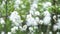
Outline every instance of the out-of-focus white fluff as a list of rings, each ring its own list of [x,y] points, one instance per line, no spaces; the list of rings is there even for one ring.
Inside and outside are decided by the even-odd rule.
[[[60,34],[60,32],[57,32],[57,34]]]
[[[35,12],[32,10],[31,10],[28,12],[32,15],[34,15]]]
[[[13,34],[10,32],[6,33],[9,34]]]
[[[2,30],[1,34],[5,34],[4,30],[3,32]]]
[[[49,24],[51,20],[50,13],[47,11],[45,11],[44,14],[45,17],[43,19],[44,25],[49,25]]]
[[[30,14],[26,16],[29,18],[26,18],[26,22],[27,20],[26,24],[29,26],[33,25],[32,26],[38,25],[36,21],[32,16],[31,14]]]
[[[35,17],[36,22],[38,23],[40,21],[39,17]]]
[[[49,33],[50,34],[52,34],[51,30]]]
[[[16,33],[16,30],[18,30],[18,27],[14,26],[15,27],[11,28],[11,32],[14,33]]]
[[[56,25],[55,26],[54,24],[53,29],[55,32],[58,28],[58,26]]]
[[[50,17],[51,16],[48,10],[44,11],[44,16]]]
[[[2,18],[0,18],[0,24],[4,25],[5,23],[4,19]]]
[[[29,12],[31,13],[29,14],[35,15],[35,12],[37,7],[39,6],[37,6],[38,0],[33,0],[33,3],[29,6],[31,7]],[[39,14],[37,11],[36,13],[38,13],[37,15],[39,15]]]
[[[21,0],[16,0],[15,3],[17,5],[19,5]]]
[[[39,11],[35,11],[35,15],[38,16],[40,16],[40,12]]]
[[[54,29],[55,32],[57,29],[60,29],[60,17],[59,19],[60,16],[58,14],[58,19],[56,25],[55,24],[53,29]]]
[[[32,32],[34,30],[33,27],[29,27],[29,31]]]
[[[40,20],[38,24],[43,24],[43,20]]]
[[[15,9],[19,9],[19,5],[21,2],[21,0],[16,0],[14,6]]]
[[[58,19],[58,24],[57,22],[58,28],[59,30],[60,28],[60,19]]]
[[[24,25],[22,29],[20,30],[25,31],[26,31],[27,27],[27,25]]]
[[[43,8],[46,8],[51,6],[52,5],[51,2],[46,2],[44,3],[43,4]]]
[[[43,20],[45,25],[48,25],[50,22],[51,18],[49,17],[44,17],[44,19]]]
[[[41,34],[44,34],[42,31]]]
[[[56,21],[56,15],[53,16],[54,21]]]
[[[3,8],[5,4],[5,1],[2,1],[2,5],[1,3],[0,7]]]
[[[19,16],[17,11],[13,11],[15,12],[12,12],[10,16],[9,17],[9,18],[12,22],[14,25],[19,26],[20,25],[22,21],[21,22],[21,17]]]

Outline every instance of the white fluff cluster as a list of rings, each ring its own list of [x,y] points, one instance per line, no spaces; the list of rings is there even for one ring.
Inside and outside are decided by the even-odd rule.
[[[39,21],[40,21],[39,17],[37,17],[38,16],[40,15],[39,11],[36,10],[37,7],[38,9],[38,4],[37,6],[38,0],[33,0],[32,4],[29,6],[31,7],[29,13],[31,13],[27,15],[26,20],[26,25],[31,27],[29,27],[29,32],[30,34],[34,34],[35,29],[39,29],[38,28],[37,26]],[[36,17],[35,18],[32,16],[36,16]],[[32,2],[30,2],[30,3],[31,3]],[[30,1],[30,0],[29,0],[29,1]]]
[[[40,12],[39,11],[35,11],[35,15],[38,16],[40,16]]]
[[[9,18],[12,22],[12,26],[13,26],[11,29],[12,34],[13,33],[16,33],[16,30],[18,30],[18,27],[22,25],[22,21],[20,16],[19,16],[17,11],[13,11],[9,17]]]
[[[13,11],[9,17],[9,18],[12,22],[13,25],[17,26],[21,25],[22,21],[20,16],[19,16],[17,11]]]
[[[16,32],[18,29],[18,27],[14,26],[15,27],[11,28],[11,32],[13,33],[17,33]]]
[[[27,25],[24,25],[22,29],[25,31],[26,31],[27,27]]]
[[[9,34],[13,34],[10,32],[6,33]]]
[[[43,24],[43,20],[40,20],[38,24]]]
[[[34,0],[33,3],[31,5],[30,11],[29,10],[30,14],[35,15],[35,11],[36,11],[36,9],[38,6],[37,6],[38,0]],[[38,15],[40,15],[38,14]],[[37,12],[38,13],[38,12]]]
[[[0,24],[4,25],[5,23],[4,19],[2,18],[0,18]]]
[[[36,22],[39,23],[40,20],[39,17],[35,17]]]
[[[32,32],[34,30],[33,27],[29,27],[29,31]]]
[[[26,22],[27,26],[34,26],[38,25],[36,21],[32,16],[31,14],[27,15],[26,21],[28,22]]]
[[[30,9],[29,13],[33,15],[34,15],[35,12],[34,11]]]
[[[60,32],[55,33],[58,34],[60,34]]]
[[[60,28],[60,19],[58,19],[58,24],[57,22],[58,28],[59,30]]]
[[[53,29],[55,32],[58,28],[58,26],[56,25],[55,26],[54,24]]]
[[[1,23],[3,28],[5,23],[5,22],[3,18],[0,18],[0,25]]]
[[[56,21],[56,15],[53,16],[54,21]]]
[[[56,25],[53,26],[53,30],[56,31],[58,29],[60,29],[60,18],[58,18]],[[59,14],[58,17],[60,17]]]
[[[20,30],[22,31],[26,31],[27,29],[27,25],[22,26],[24,27],[19,26]]]
[[[39,17],[35,17],[35,18],[31,16],[33,15],[29,14],[28,14],[26,18],[26,22],[27,20],[26,25],[31,27],[29,27],[29,33],[34,34],[35,30],[38,29],[38,26],[37,26],[40,20]]]
[[[2,30],[1,34],[5,34],[4,30],[3,32]]]
[[[60,17],[60,15],[57,16]]]
[[[51,2],[46,2],[44,3],[43,4],[43,8],[47,8],[53,5],[52,4]]]
[[[51,16],[48,10],[44,11],[44,16],[50,17]]]
[[[43,21],[45,25],[49,25],[49,24],[51,20],[50,13],[47,11],[45,11],[44,14],[45,18],[44,16]]]
[[[34,25],[34,29],[38,29],[38,27],[37,26],[39,21],[40,21],[39,17],[35,17],[35,18],[31,16],[39,16],[40,15],[39,11],[36,11],[37,6],[38,8],[37,2],[38,4],[38,0],[33,0],[33,3],[29,6],[31,7],[29,13],[31,13],[27,15],[26,19],[27,23],[26,21],[27,26],[32,26],[30,27],[29,28],[30,32],[32,28],[33,31],[32,25],[33,27]],[[32,31],[31,34],[33,33]]]
[[[0,7],[3,8],[5,4],[5,1],[2,1],[2,5],[1,3]]]
[[[32,9],[39,7],[37,6],[38,0],[33,0],[33,2],[31,6],[31,10]]]
[[[16,0],[15,3],[14,7],[15,9],[19,9],[19,5],[21,1],[22,0]]]
[[[50,34],[52,34],[51,30],[49,33]]]
[[[33,27],[29,27],[29,31],[31,32],[28,33],[33,34],[34,34],[34,30]]]
[[[16,29],[17,31],[19,26],[20,31],[26,31],[27,27],[27,25],[24,25],[22,28],[22,21],[20,16],[19,16],[17,11],[13,11],[10,16],[11,17],[9,17],[12,22],[12,25],[15,27],[11,28],[11,32],[14,33],[16,33]]]
[[[41,34],[44,34],[42,31]]]
[[[21,0],[16,0],[15,3],[17,5],[19,5]]]

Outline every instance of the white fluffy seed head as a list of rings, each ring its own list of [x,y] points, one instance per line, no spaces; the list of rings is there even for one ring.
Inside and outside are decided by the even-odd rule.
[[[20,4],[20,0],[16,0],[15,3],[17,5],[19,5]]]
[[[52,34],[51,30],[49,33],[50,34]]]
[[[54,15],[53,18],[56,23],[56,15]]]
[[[42,31],[41,34],[44,34]]]
[[[15,27],[11,28],[11,32],[14,33],[16,33],[16,30],[18,30],[18,27],[14,26]]]
[[[34,26],[34,29],[38,29],[38,26]]]
[[[40,19],[39,24],[43,24],[43,20],[41,20]]]
[[[44,14],[45,18],[44,16],[43,21],[45,25],[49,25],[49,24],[51,20],[51,16],[49,12],[50,11],[45,10],[47,11],[44,11]]]
[[[11,23],[14,24],[16,26],[23,25],[21,24],[22,22],[21,17],[19,16],[17,11],[13,11],[15,12],[12,12],[10,16],[9,15],[9,19],[13,22]]]
[[[10,32],[6,33],[9,34],[13,34]]]
[[[51,2],[46,2],[44,3],[43,4],[43,8],[46,8],[51,6],[52,5]]]
[[[3,32],[2,30],[1,34],[5,34],[4,30]]]
[[[54,21],[56,19],[56,15],[54,15],[53,17]]]
[[[57,32],[57,34],[60,34],[60,32]]]
[[[44,17],[43,21],[44,25],[49,25],[50,21],[51,21],[51,17]]]
[[[27,18],[27,19],[32,17],[31,13],[30,15],[29,13],[26,18]]]
[[[58,19],[58,23],[55,23],[58,25],[58,29],[60,29],[60,19]]]
[[[36,21],[33,17],[31,17],[26,20],[27,22],[26,21],[27,26],[32,26],[30,25],[34,26],[38,25]]]
[[[39,18],[36,18],[36,19],[31,16],[33,15],[30,14],[28,15],[27,16],[26,20],[27,22],[26,21],[27,26],[32,26],[30,25],[34,26],[37,25],[37,21],[39,21]]]
[[[5,5],[5,1],[2,1],[2,5]]]
[[[0,18],[0,22],[2,25],[6,23],[5,22],[3,18]]]
[[[24,32],[27,28],[27,25],[24,25],[23,28]]]
[[[57,16],[60,17],[60,15]]]
[[[54,24],[53,29],[55,32],[58,28],[58,26],[56,25],[55,26]]]
[[[44,16],[46,16],[50,17],[51,16],[48,10],[47,10],[45,11],[44,12]]]
[[[29,27],[29,31],[33,31],[33,27]]]
[[[31,9],[30,9],[29,13],[32,15],[34,15],[35,12]]]
[[[36,11],[35,14],[36,16],[40,16],[40,12],[38,11]]]
[[[18,15],[18,12],[16,11],[14,11],[10,14],[14,15]]]
[[[37,4],[32,4],[32,6],[34,9],[38,7]]]
[[[19,28],[22,32],[23,30],[22,31],[23,27],[21,26],[19,26]]]
[[[39,17],[37,17],[35,18],[36,22],[39,22],[40,18],[39,20]]]

